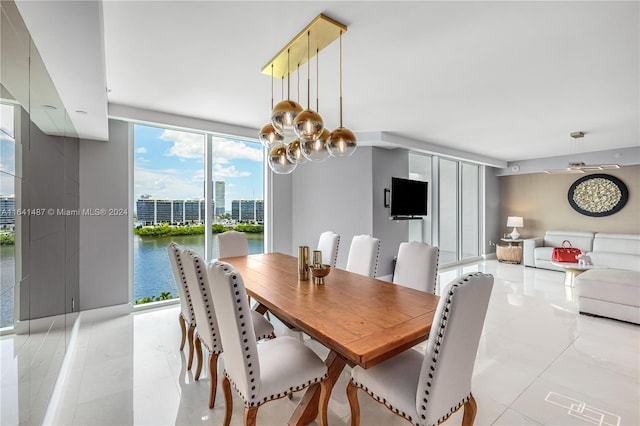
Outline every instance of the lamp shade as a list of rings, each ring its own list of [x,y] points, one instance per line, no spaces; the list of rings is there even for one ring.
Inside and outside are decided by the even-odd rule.
[[[523,227],[523,217],[509,216],[507,222],[507,226],[510,227]]]

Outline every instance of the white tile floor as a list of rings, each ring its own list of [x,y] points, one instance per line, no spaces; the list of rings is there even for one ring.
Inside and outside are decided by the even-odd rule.
[[[490,260],[440,273],[440,283],[447,283],[464,272],[480,271],[494,274],[495,283],[476,362],[472,387],[478,404],[477,425],[640,425],[640,327],[616,321],[579,315],[573,290],[563,286],[563,273],[526,268]],[[223,396],[219,391],[214,409],[207,408],[209,381],[207,373],[196,383],[192,373],[186,370],[184,353],[179,352],[178,305],[99,321],[81,320],[70,369],[54,419],[56,424],[75,425],[220,425],[224,410]],[[363,425],[407,425],[404,421],[360,392]],[[329,422],[333,425],[350,425],[349,408],[344,390],[349,376],[348,367],[334,389],[329,408]],[[299,398],[299,393],[292,401],[284,399],[263,406],[258,413],[258,425],[285,425]],[[233,425],[242,425],[242,407],[235,394]],[[323,356],[328,351],[315,342],[306,339],[307,344]],[[459,425],[463,416],[459,411],[447,421],[447,425]],[[9,406],[6,387],[2,393],[3,407]],[[284,328],[278,326],[277,333],[285,333]]]

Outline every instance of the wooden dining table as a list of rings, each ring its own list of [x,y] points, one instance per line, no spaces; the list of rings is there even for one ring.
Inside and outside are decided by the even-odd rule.
[[[298,280],[297,257],[279,253],[263,254],[220,259],[233,265],[243,278],[248,295],[259,303],[255,309],[262,313],[269,311],[289,326],[298,328],[331,350],[325,361],[328,368],[329,389],[331,389],[347,364],[369,368],[427,339],[438,302],[438,296],[335,268],[325,277],[323,285],[314,284],[313,279]],[[288,425],[306,425],[317,417],[320,386],[316,384],[307,389],[289,420]]]

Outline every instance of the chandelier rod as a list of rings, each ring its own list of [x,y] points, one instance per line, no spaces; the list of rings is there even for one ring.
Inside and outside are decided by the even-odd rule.
[[[339,114],[340,112],[339,121],[339,127],[343,127],[343,105],[342,82],[342,31],[341,29],[339,38],[340,52],[340,58],[339,65],[340,69],[339,76],[339,87],[340,97]]]
[[[308,80],[307,89],[307,109],[310,110],[310,35],[311,31],[308,31],[307,34],[307,82]]]
[[[287,85],[288,83],[287,90],[287,99],[290,100],[290,55],[290,51],[291,50],[287,49]]]

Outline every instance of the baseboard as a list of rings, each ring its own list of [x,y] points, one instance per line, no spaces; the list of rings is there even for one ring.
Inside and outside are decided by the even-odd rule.
[[[80,312],[80,319],[84,322],[94,322],[126,315],[130,314],[132,311],[132,305],[128,303],[122,304],[105,307],[86,310]]]

